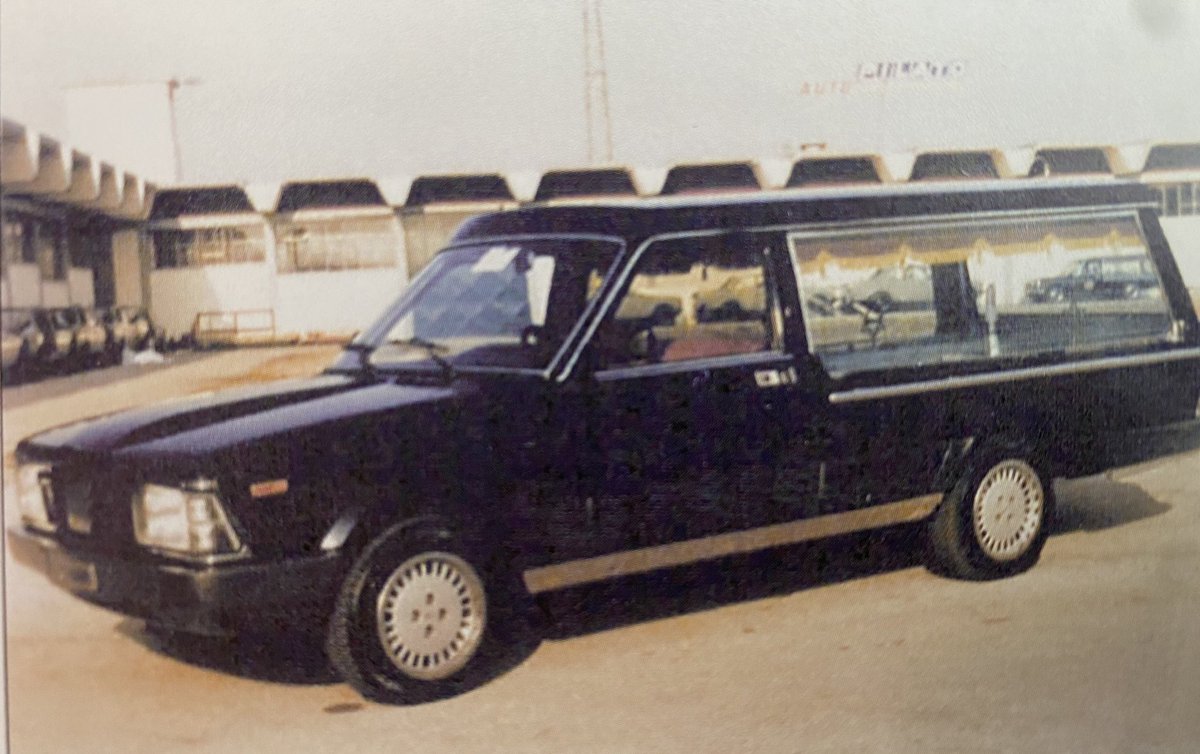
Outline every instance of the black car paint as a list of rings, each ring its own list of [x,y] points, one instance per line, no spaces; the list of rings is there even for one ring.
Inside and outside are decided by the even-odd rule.
[[[1065,377],[1047,377],[844,404],[830,403],[830,394],[906,382],[1063,363],[1066,355],[829,376],[808,351],[783,227],[876,219],[1149,203],[1151,196],[1141,186],[1109,185],[945,192],[934,190],[808,198],[804,196],[532,208],[474,218],[460,228],[452,244],[582,232],[623,244],[615,270],[624,270],[645,241],[665,233],[722,233],[769,248],[781,335],[775,351],[754,358],[607,378],[588,342],[593,326],[622,284],[622,274],[609,275],[597,297],[598,303],[544,371],[417,368],[385,370],[364,367],[362,355],[347,351],[324,376],[139,409],[42,433],[17,447],[20,460],[51,460],[62,479],[90,479],[89,517],[100,523],[87,538],[64,531],[42,545],[109,564],[109,571],[139,567],[192,574],[184,586],[165,586],[171,606],[208,598],[202,617],[164,609],[165,596],[89,595],[123,610],[205,631],[224,629],[258,612],[227,585],[253,568],[262,582],[296,587],[289,574],[303,570],[311,587],[275,601],[301,600],[320,613],[361,546],[393,523],[424,516],[509,547],[520,568],[868,506],[949,487],[976,439],[1010,437],[1046,457],[1054,474],[1086,473],[1121,457],[1099,447],[1106,438],[1122,439],[1126,430],[1194,420],[1200,381],[1197,358]],[[141,482],[181,483],[197,477],[214,478],[236,528],[250,547],[244,560],[215,564],[180,564],[134,547],[128,521],[130,497]],[[1200,327],[1152,211],[1140,213],[1168,301],[1184,325],[1179,348],[1200,345]],[[256,499],[249,485],[283,477],[290,482],[286,494]],[[763,390],[754,381],[760,368],[790,376],[783,383]]]

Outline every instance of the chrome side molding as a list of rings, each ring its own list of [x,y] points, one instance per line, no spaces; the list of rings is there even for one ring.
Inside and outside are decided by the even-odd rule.
[[[960,376],[875,387],[867,387],[830,393],[829,403],[838,404],[905,396],[1034,379],[1129,367],[1145,366],[1191,359],[1200,359],[1200,348],[1188,348],[1150,353],[1075,361],[1068,363]]]
[[[526,587],[535,594],[641,573],[739,554],[920,520],[930,515],[942,500],[942,494],[935,493],[916,498],[850,511],[620,552],[529,569],[523,574]]]

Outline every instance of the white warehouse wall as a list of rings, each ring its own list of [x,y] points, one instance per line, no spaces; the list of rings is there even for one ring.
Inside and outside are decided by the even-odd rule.
[[[276,330],[283,334],[317,334],[348,335],[369,325],[400,293],[407,283],[407,275],[402,267],[336,271],[308,272],[280,274],[276,277]]]
[[[153,321],[165,330],[170,338],[191,332],[196,315],[201,312],[214,311],[227,312],[274,309],[274,272],[272,262],[262,263],[226,264],[187,268],[154,270],[150,274],[150,311]]]
[[[114,301],[116,305],[127,306],[139,306],[143,304],[141,260],[140,253],[140,236],[138,230],[123,230],[114,233],[112,244],[113,278],[114,282]]]
[[[1160,223],[1172,249],[1175,258],[1185,282],[1191,289],[1200,289],[1200,215],[1192,216],[1162,217]]]
[[[65,281],[43,281],[41,284],[41,305],[49,307],[64,307],[70,305],[71,301],[69,284]]]
[[[95,302],[94,287],[94,278],[92,270],[84,268],[69,268],[67,282],[70,299],[70,303],[86,307],[93,307]]]
[[[35,264],[13,263],[6,268],[5,275],[4,298],[3,307],[32,307],[41,305],[41,281],[39,269]]]

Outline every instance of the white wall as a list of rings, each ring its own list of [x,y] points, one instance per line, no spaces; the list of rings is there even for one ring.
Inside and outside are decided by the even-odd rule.
[[[45,281],[41,283],[42,295],[42,305],[49,307],[64,307],[70,305],[71,301],[69,284],[65,281]]]
[[[276,320],[277,332],[285,334],[350,334],[367,326],[400,294],[407,282],[405,270],[396,268],[291,273],[277,275]]]
[[[270,263],[246,263],[174,269],[153,270],[150,274],[150,317],[172,337],[191,332],[196,314],[207,311],[231,312],[274,308],[274,274]]]
[[[114,300],[117,305],[128,306],[140,306],[144,304],[142,288],[139,232],[135,230],[124,230],[114,233],[112,244],[114,283]]]
[[[67,281],[70,303],[86,307],[93,307],[95,302],[94,287],[94,279],[92,270],[84,268],[69,268]]]
[[[1177,263],[1186,284],[1193,289],[1200,289],[1200,216],[1160,217],[1160,222],[1171,246]]]
[[[3,307],[26,307],[37,306],[41,304],[41,292],[40,273],[37,265],[21,263],[15,263],[8,266],[5,273],[4,300]]]

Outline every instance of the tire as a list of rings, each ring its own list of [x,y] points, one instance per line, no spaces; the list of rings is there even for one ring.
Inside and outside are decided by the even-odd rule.
[[[447,530],[430,526],[392,529],[366,546],[348,575],[339,594],[326,639],[326,653],[340,676],[367,699],[394,704],[414,704],[456,695],[482,684],[507,668],[516,651],[524,648],[530,633],[529,615],[532,599],[508,564],[488,561]]]
[[[931,570],[950,577],[971,580],[983,580],[1007,577],[1026,571],[1039,560],[1054,512],[1054,495],[1048,476],[1025,453],[997,448],[981,451],[943,501],[928,525],[929,566]]]

